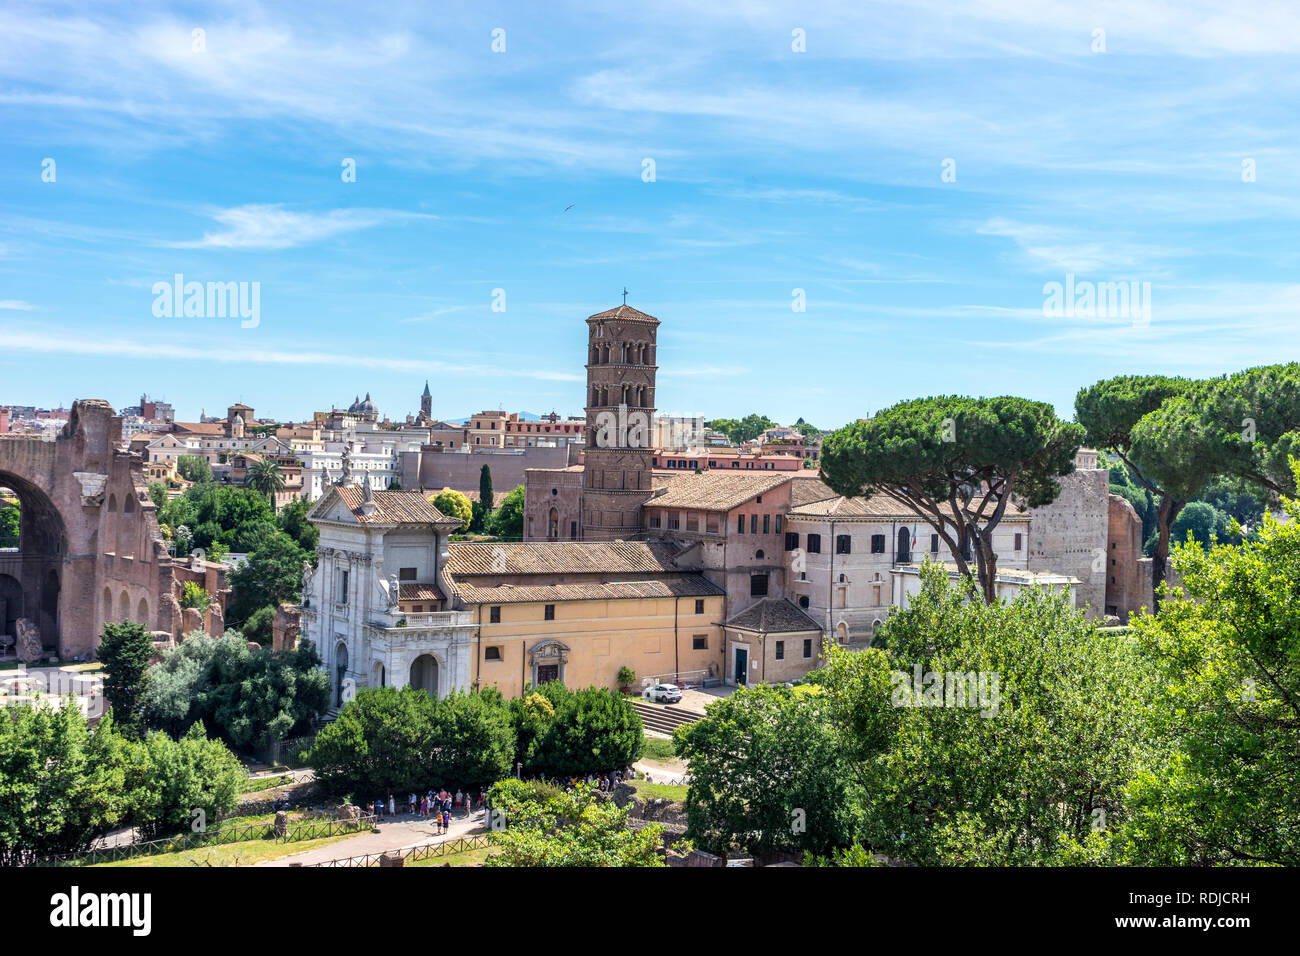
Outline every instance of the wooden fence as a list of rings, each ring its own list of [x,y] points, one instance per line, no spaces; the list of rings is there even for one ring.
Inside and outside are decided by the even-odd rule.
[[[424,859],[439,858],[461,852],[492,846],[495,837],[490,834],[479,834],[459,837],[455,839],[390,852],[400,852],[405,862]],[[345,868],[378,866],[385,853],[375,853],[321,862],[308,865],[314,867],[322,867]]]

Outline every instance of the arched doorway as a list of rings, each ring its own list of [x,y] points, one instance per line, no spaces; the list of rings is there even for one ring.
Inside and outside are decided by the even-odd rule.
[[[386,686],[386,670],[385,665],[381,662],[376,662],[372,670],[372,686],[381,688]]]
[[[67,550],[66,530],[61,516],[47,494],[35,484],[10,472],[0,470],[0,581],[0,634],[16,634],[16,621],[24,617],[37,626],[44,650],[56,654],[60,646],[60,617],[59,608],[64,560]]]
[[[335,700],[336,706],[342,706],[345,675],[348,668],[348,652],[346,644],[341,641],[336,644],[334,657],[335,661]]]
[[[438,695],[439,665],[436,659],[430,654],[423,654],[416,658],[410,669],[409,680],[410,686],[428,693],[436,699]]]
[[[131,619],[131,606],[129,594],[126,590],[120,591],[117,620],[120,622],[129,622]]]
[[[141,598],[138,604],[137,611],[138,622],[143,625],[146,630],[152,630],[150,623],[148,602],[145,598]]]

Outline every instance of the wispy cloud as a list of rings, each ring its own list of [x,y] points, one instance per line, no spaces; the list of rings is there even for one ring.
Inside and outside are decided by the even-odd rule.
[[[278,204],[269,205],[254,204],[218,210],[212,213],[212,218],[224,226],[224,230],[205,233],[202,239],[168,243],[177,248],[233,249],[284,249],[376,226],[382,223],[405,219],[436,219],[432,215],[373,209],[342,209],[321,213],[293,212]]]
[[[24,301],[18,300],[0,300],[0,310],[8,310],[31,311],[35,310],[36,306]]]

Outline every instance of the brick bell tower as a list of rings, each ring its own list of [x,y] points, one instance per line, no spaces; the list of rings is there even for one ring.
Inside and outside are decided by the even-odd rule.
[[[625,305],[590,316],[587,373],[587,439],[583,465],[582,540],[597,541],[635,538],[641,530],[642,505],[651,493],[652,444],[656,371],[656,341],[659,319]]]

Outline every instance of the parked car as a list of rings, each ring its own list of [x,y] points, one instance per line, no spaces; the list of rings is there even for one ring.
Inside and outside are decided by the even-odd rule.
[[[661,703],[679,703],[682,699],[682,692],[676,685],[670,684],[657,684],[652,687],[648,693],[649,698],[653,701]]]

